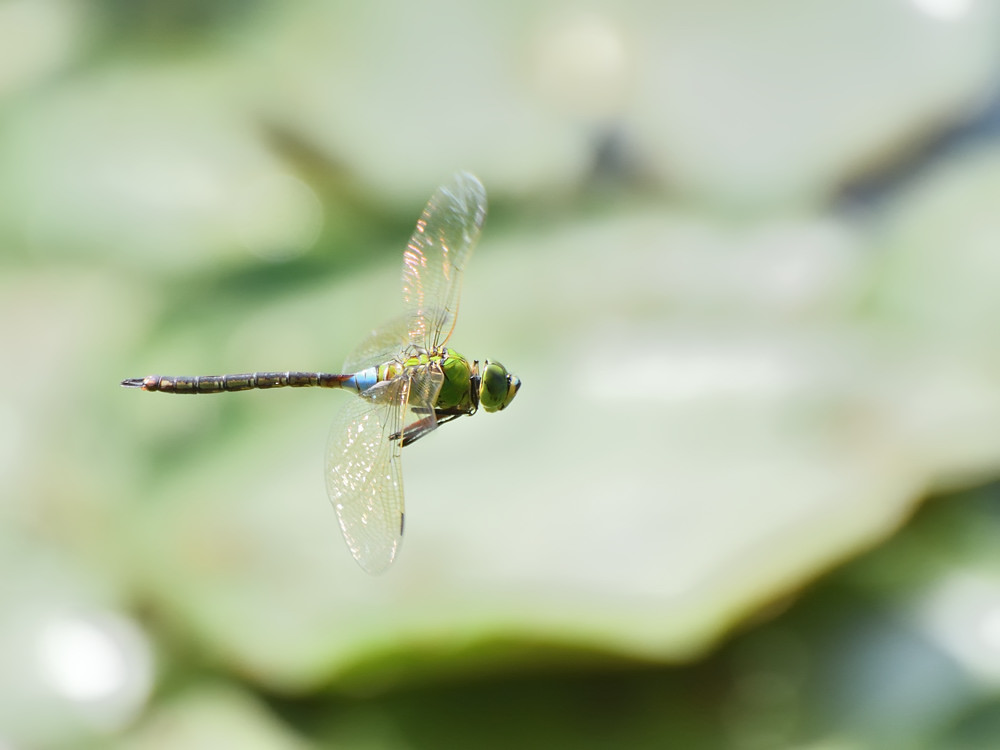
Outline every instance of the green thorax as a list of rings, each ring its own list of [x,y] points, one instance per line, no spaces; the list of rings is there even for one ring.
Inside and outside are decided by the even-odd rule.
[[[424,353],[411,357],[403,362],[391,362],[378,367],[378,381],[390,380],[410,368],[426,366],[432,363],[438,363],[444,375],[444,379],[435,404],[437,409],[447,409],[474,410],[476,398],[473,392],[473,378],[477,373],[476,363],[470,363],[465,357],[451,349],[445,348],[434,354]]]

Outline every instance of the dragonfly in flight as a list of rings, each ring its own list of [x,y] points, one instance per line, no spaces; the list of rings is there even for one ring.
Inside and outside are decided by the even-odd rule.
[[[320,387],[353,390],[357,396],[339,412],[331,429],[326,458],[326,486],[345,540],[354,558],[365,571],[374,574],[387,570],[398,554],[404,527],[404,499],[401,465],[401,450],[457,417],[474,414],[480,406],[487,412],[501,411],[511,403],[522,383],[499,362],[470,360],[447,346],[456,323],[463,273],[481,232],[486,214],[486,192],[476,176],[460,172],[432,195],[403,254],[402,287],[405,312],[396,322],[372,332],[347,359],[341,373],[287,371],[203,376],[151,376],[122,380],[123,387],[179,394],[197,394],[285,387]]]

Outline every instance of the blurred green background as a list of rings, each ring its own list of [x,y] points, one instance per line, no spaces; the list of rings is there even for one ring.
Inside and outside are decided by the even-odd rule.
[[[174,0],[0,0],[0,748],[238,748],[645,747],[726,748],[991,748],[1000,746],[1000,326],[1000,4],[995,0],[472,2],[375,3]],[[338,367],[369,329],[400,313],[400,253],[428,196],[459,168],[479,175],[492,201],[483,239],[468,269],[454,346],[469,356],[498,358],[525,382],[510,410],[459,422],[406,450],[407,535],[398,561],[385,576],[367,577],[350,558],[325,495],[322,468],[328,426],[347,395],[308,389],[184,399],[119,389],[122,377]]]

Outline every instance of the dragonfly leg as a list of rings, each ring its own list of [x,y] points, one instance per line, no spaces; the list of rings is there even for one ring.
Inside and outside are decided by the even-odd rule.
[[[466,410],[450,409],[436,409],[434,418],[429,416],[413,423],[406,431],[401,442],[401,446],[405,447],[415,442],[430,432],[436,427],[449,422],[468,413]],[[390,439],[395,440],[399,439],[401,433],[397,432],[390,435]]]

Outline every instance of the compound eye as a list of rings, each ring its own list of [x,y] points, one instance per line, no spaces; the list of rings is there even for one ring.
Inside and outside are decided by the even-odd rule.
[[[486,411],[490,412],[499,410],[505,406],[510,385],[509,376],[506,370],[501,364],[494,362],[486,362],[481,378],[480,402]]]

